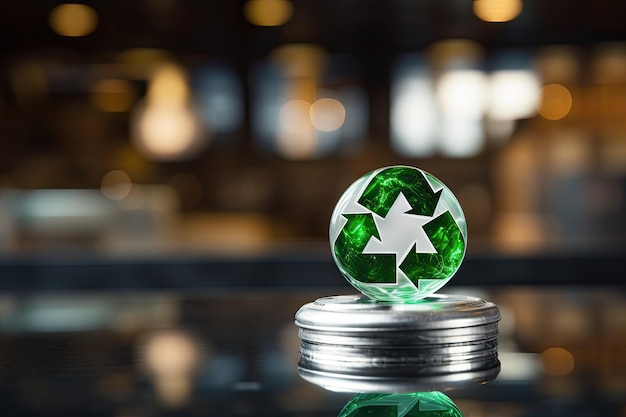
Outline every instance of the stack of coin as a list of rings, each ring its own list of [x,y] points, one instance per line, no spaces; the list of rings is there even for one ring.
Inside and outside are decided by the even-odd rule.
[[[393,391],[423,387],[438,389],[473,380],[485,382],[495,378],[500,368],[497,352],[498,323],[501,314],[494,304],[475,297],[433,294],[427,298],[415,303],[385,303],[362,296],[341,296],[325,297],[301,307],[295,316],[301,340],[299,372],[302,377],[330,389],[344,391],[380,391],[381,386]]]

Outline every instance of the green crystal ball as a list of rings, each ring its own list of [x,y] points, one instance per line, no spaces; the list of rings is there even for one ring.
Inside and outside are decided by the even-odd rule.
[[[331,217],[329,235],[333,258],[344,277],[357,289],[365,295],[378,301],[407,302],[417,301],[435,292],[448,282],[458,269],[465,255],[467,238],[466,220],[459,202],[446,185],[432,175],[415,167],[403,166],[391,166],[372,171],[355,181],[340,198]]]

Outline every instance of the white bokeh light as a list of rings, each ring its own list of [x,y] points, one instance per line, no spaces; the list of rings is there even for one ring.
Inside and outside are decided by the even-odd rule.
[[[392,89],[391,116],[391,143],[395,150],[403,155],[416,157],[421,156],[429,156],[434,152],[436,145],[436,137],[438,118],[434,94],[434,86],[432,80],[426,73],[415,73],[397,80]]]
[[[437,97],[441,112],[445,117],[458,118],[465,120],[479,120],[483,117],[487,98],[487,77],[482,71],[471,69],[457,69],[444,72],[438,81],[437,86]]]
[[[467,158],[475,156],[480,153],[484,145],[484,134],[482,125],[480,120],[447,120],[441,125],[439,148],[443,155],[452,158]]]
[[[535,114],[540,95],[540,82],[537,76],[532,70],[503,70],[495,71],[490,75],[489,92],[489,98],[487,110],[487,115],[491,118],[497,120],[513,120],[531,117]]]
[[[338,100],[333,98],[325,97],[317,100],[310,106],[310,118],[312,123],[317,129],[325,132],[329,132],[337,130],[341,128],[345,121],[346,115],[346,110],[343,104]]]
[[[441,117],[439,149],[444,156],[459,158],[475,157],[483,148],[485,139],[482,123],[484,117],[487,100],[487,77],[482,71],[471,69],[456,69],[445,72],[440,78],[437,85],[437,95]]]
[[[143,139],[142,144],[144,150],[158,156],[178,155],[184,152],[189,148],[196,136],[197,124],[192,114],[183,107],[163,104],[149,105],[145,108],[140,120],[138,132]]]
[[[308,101],[300,99],[294,99],[284,103],[279,112],[279,123],[280,125],[276,144],[280,153],[284,156],[290,159],[304,159],[312,157],[315,153],[317,149],[317,136],[310,119],[310,111],[311,105]]]
[[[137,150],[148,159],[159,161],[174,161],[188,159],[196,155],[206,144],[208,136],[201,123],[200,118],[192,107],[190,100],[191,95],[182,68],[172,64],[166,64],[156,70],[150,80],[146,99],[137,105],[132,120],[132,139]]]

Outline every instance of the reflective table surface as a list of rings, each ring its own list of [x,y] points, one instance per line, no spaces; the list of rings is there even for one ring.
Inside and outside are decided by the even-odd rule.
[[[502,317],[498,339],[501,370],[496,379],[486,384],[472,383],[439,388],[444,394],[408,392],[383,395],[328,391],[298,376],[299,340],[294,314],[304,304],[334,293],[328,289],[267,289],[119,292],[45,292],[0,295],[0,415],[5,416],[202,416],[209,415],[232,416],[416,416],[485,416],[626,416],[626,292],[618,287],[510,287],[481,289],[454,287],[454,293],[478,296],[498,304]],[[337,288],[336,294],[346,293],[346,288]]]

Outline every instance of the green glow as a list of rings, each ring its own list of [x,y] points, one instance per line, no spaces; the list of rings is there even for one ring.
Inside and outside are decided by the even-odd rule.
[[[380,238],[379,234],[371,214],[346,214],[347,222],[336,241],[334,247],[335,257],[342,273],[350,277],[356,277],[357,281],[369,283],[392,283],[396,281],[395,271],[396,255],[362,255],[363,250],[372,236]]]
[[[461,206],[449,188],[434,176],[414,167],[394,166],[373,171],[356,180],[344,193],[337,204],[331,218],[329,231],[333,256],[342,274],[357,289],[370,298],[380,301],[403,302],[415,302],[435,292],[448,282],[459,268],[465,254],[467,239],[467,225]],[[395,223],[393,229],[386,228],[383,241],[378,229],[382,221],[393,221],[400,218],[396,213],[392,219],[388,215],[401,193],[411,207],[405,214],[424,217],[423,230],[415,230],[415,241],[411,241],[409,224],[414,225],[414,219]],[[362,254],[373,236],[379,241],[375,246],[384,248],[387,243],[389,251],[376,249],[377,254]],[[421,242],[426,235],[435,253],[423,253],[425,248]],[[406,247],[394,246],[393,236],[397,232],[399,237],[398,243],[405,239]]]
[[[407,213],[421,215],[432,216],[438,201],[441,194],[441,190],[434,192],[421,171],[407,167],[391,167],[381,171],[372,179],[359,199],[359,203],[368,209],[385,218],[401,191],[404,195],[413,209]]]
[[[442,393],[434,392],[399,393],[389,394],[356,394],[344,407],[339,414],[339,417],[463,417],[462,413],[449,397]]]
[[[423,227],[431,242],[437,251],[437,254],[425,253],[415,253],[415,247],[407,255],[400,265],[400,269],[404,272],[411,281],[417,284],[420,279],[446,279],[452,276],[456,271],[460,265],[464,255],[465,249],[465,243],[460,230],[449,211],[442,214],[428,223]]]

